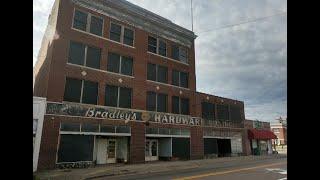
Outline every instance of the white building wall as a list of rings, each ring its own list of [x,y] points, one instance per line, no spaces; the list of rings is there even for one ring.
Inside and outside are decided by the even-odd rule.
[[[33,120],[35,120],[37,121],[36,128],[36,133],[34,142],[33,157],[33,171],[34,173],[37,169],[39,154],[41,139],[43,123],[46,106],[46,100],[45,98],[37,97],[33,97]]]

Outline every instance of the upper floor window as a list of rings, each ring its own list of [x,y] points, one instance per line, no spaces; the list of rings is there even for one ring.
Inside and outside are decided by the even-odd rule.
[[[130,29],[115,23],[111,23],[110,32],[110,39],[114,41],[115,41],[131,46],[133,46],[134,37],[134,33],[133,30]]]
[[[106,85],[105,92],[105,105],[108,106],[126,108],[131,108],[132,96],[132,90],[131,88],[119,87],[110,85]]]
[[[232,105],[230,107],[230,120],[236,122],[240,122],[241,120],[241,111],[240,107]]]
[[[179,114],[189,115],[189,99],[185,98],[181,98],[177,96],[172,96],[172,113]]]
[[[167,75],[168,69],[167,67],[154,64],[148,63],[147,68],[147,79],[149,80],[156,81],[164,83],[168,83],[168,80]]]
[[[206,120],[211,120],[212,122],[215,118],[215,105],[211,103],[206,102],[202,102],[201,104],[202,108],[202,118]]]
[[[97,104],[98,92],[98,83],[89,81],[80,80],[71,78],[67,78],[66,80],[64,96],[64,101],[75,102],[90,104]]]
[[[275,133],[280,133],[280,130],[278,128],[274,128],[273,131]]]
[[[166,112],[167,112],[167,95],[165,94],[152,92],[148,91],[147,94],[147,100],[146,104],[148,112],[149,111]]]
[[[188,88],[188,73],[184,72],[180,72],[180,71],[173,70],[172,73],[172,85],[179,86],[181,87]]]
[[[73,28],[88,32],[100,36],[102,36],[103,28],[103,19],[99,17],[93,15],[89,13],[77,10],[75,10],[74,15],[73,24]]]
[[[99,48],[94,47],[85,45],[81,43],[71,41],[70,43],[69,50],[69,54],[68,61],[69,63],[81,65],[98,69],[100,68],[101,49]]]
[[[217,119],[220,120],[229,120],[229,109],[228,105],[217,105]]]
[[[151,36],[148,36],[148,51],[153,53],[158,54],[162,56],[167,56],[167,48],[166,43],[165,41],[158,38],[155,38]]]
[[[186,63],[188,63],[188,52],[186,48],[184,47],[180,47],[176,45],[174,45],[173,44],[172,49],[171,57],[176,60]]]
[[[132,76],[133,72],[133,59],[132,57],[120,56],[120,55],[115,53],[109,52],[108,54],[108,58],[107,69],[108,71],[122,74],[130,76]]]

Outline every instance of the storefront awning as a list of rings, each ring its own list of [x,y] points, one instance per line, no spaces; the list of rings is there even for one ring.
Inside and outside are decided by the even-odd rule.
[[[272,131],[268,130],[261,130],[253,129],[249,129],[248,132],[248,138],[251,139],[277,139],[277,137]]]

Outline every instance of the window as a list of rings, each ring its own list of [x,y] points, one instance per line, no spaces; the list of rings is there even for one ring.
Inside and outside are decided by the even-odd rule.
[[[130,29],[115,23],[111,23],[110,31],[110,35],[109,36],[111,40],[115,41],[131,46],[133,46],[134,38],[134,31]]]
[[[133,72],[132,68],[133,66],[133,58],[131,57],[119,56],[121,55],[114,53],[110,52],[109,51],[108,56],[107,70],[111,72],[118,73],[130,76],[132,76]]]
[[[243,119],[241,119],[241,114],[240,107],[236,106],[230,106],[230,117],[231,121],[238,122],[239,122]]]
[[[81,132],[99,132],[99,126],[98,124],[84,123],[81,125]]]
[[[71,41],[70,44],[69,51],[69,55],[68,62],[74,64],[76,64],[89,67],[98,69],[100,68],[101,50],[102,49],[90,46],[89,46],[76,42]]]
[[[100,60],[101,50],[102,49],[98,48],[87,46],[87,57],[85,62],[86,62],[85,66],[86,66],[98,69],[100,68]]]
[[[148,51],[153,53],[158,54],[162,56],[167,56],[167,50],[166,43],[165,41],[158,38],[155,38],[151,36],[148,36]]]
[[[90,27],[90,33],[100,36],[102,36],[103,23],[103,19],[99,18],[100,17],[91,16]]]
[[[167,52],[166,47],[166,43],[164,41],[160,40],[159,41],[159,48],[158,52],[159,50],[159,55],[166,56]]]
[[[115,126],[103,125],[101,125],[100,128],[100,132],[109,133],[115,133]]]
[[[179,97],[175,96],[173,96],[172,99],[172,113],[176,114],[180,114],[180,105],[179,100],[180,102]]]
[[[147,92],[147,100],[146,104],[147,102],[147,108],[145,108],[149,111],[156,111],[156,97],[157,99],[156,95],[157,96],[155,92]]]
[[[168,135],[170,134],[170,129],[166,128],[159,128],[159,134]]]
[[[206,120],[211,120],[212,122],[215,118],[214,119],[215,115],[215,105],[211,103],[206,102],[202,102],[202,118]]]
[[[81,94],[82,85],[82,81],[80,80],[68,78],[66,80],[64,96],[64,101],[75,102],[80,102]]]
[[[118,107],[127,108],[131,108],[132,93],[132,89],[130,88],[120,87],[107,85],[105,91],[105,105],[107,106]]]
[[[60,131],[75,131],[80,132],[80,123],[66,122],[61,122]]]
[[[146,130],[146,134],[158,134],[158,128],[151,128],[147,127]]]
[[[134,34],[132,30],[125,28],[124,29],[124,38],[123,42],[124,41],[123,43],[127,45],[133,46],[133,44]]]
[[[188,62],[187,57],[187,49],[182,47],[180,47],[179,50],[179,60],[182,62],[187,63]]]
[[[93,82],[89,81],[80,80],[69,78],[66,79],[64,98],[64,101],[75,102],[77,102],[89,104],[97,104],[98,90],[98,83]]]
[[[188,115],[189,115],[189,99],[183,98],[180,99],[181,109],[181,114]]]
[[[277,128],[276,128],[272,130],[274,131],[272,132],[276,133],[280,133],[280,130]]]
[[[116,133],[130,133],[130,127],[128,126],[117,126],[116,129]]]
[[[188,73],[184,72],[180,72],[176,70],[172,70],[172,85],[178,86],[186,88],[188,88],[188,77],[189,79]]]
[[[148,63],[147,66],[147,79],[149,80],[156,81],[156,70],[157,66],[154,64],[152,64]]]
[[[185,98],[180,98],[176,96],[172,96],[172,113],[177,114],[182,114],[187,115],[191,114],[189,112],[189,99]]]
[[[179,47],[175,45],[172,45],[172,53],[171,57],[176,60],[179,60]]]
[[[178,45],[172,45],[172,49],[171,58],[172,58],[179,61],[186,63],[188,63],[188,53],[187,48],[176,46]]]
[[[77,10],[75,10],[73,25],[74,28],[79,29],[85,31],[86,31],[87,20],[88,14]]]
[[[83,86],[82,99],[82,103],[91,104],[97,104],[98,87],[98,83],[93,82],[89,81],[83,81]]]
[[[153,64],[149,63],[148,62],[147,69],[147,79],[150,80],[159,82],[166,83],[168,82],[167,78],[167,74],[168,68],[163,66]]]
[[[179,80],[180,72],[175,70],[173,70],[172,73],[172,85],[179,86]]]
[[[103,19],[99,17],[93,15],[89,13],[84,12],[77,10],[76,9],[74,13],[73,28],[88,32],[89,32],[92,34],[99,35],[97,36],[102,36],[103,28]]]
[[[154,92],[147,91],[147,100],[146,105],[147,103],[147,108],[145,108],[149,111],[166,112],[167,112],[167,95],[165,94],[160,94],[162,93],[157,94]]]
[[[153,53],[157,53],[157,39],[153,37],[149,36],[148,39],[148,51]]]
[[[111,23],[110,34],[110,39],[115,41],[120,42],[121,36],[121,26],[113,23]]]
[[[218,120],[229,120],[229,110],[228,105],[217,105],[217,116]]]

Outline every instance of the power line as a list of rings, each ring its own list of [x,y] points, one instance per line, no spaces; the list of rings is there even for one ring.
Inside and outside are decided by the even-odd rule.
[[[251,23],[251,22],[255,22],[268,19],[268,18],[272,17],[286,14],[288,12],[281,12],[283,13],[279,13],[268,16],[263,17],[259,18],[253,19],[246,21],[235,24],[231,24],[229,25],[223,26],[216,28],[208,30],[198,32],[198,34],[201,33],[213,31],[222,29],[229,28],[237,26],[244,24]]]

